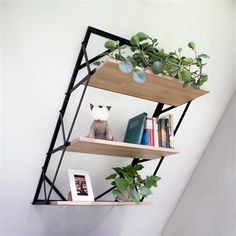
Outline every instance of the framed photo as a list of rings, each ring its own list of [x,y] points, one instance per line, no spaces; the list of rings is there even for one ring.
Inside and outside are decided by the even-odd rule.
[[[88,172],[83,170],[76,170],[70,169],[68,170],[69,178],[71,193],[72,201],[94,201],[94,197],[91,182],[90,177]]]

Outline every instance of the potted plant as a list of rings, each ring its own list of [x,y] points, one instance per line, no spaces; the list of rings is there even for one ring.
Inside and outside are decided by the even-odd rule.
[[[154,175],[148,176],[147,175],[145,179],[142,179],[141,174],[140,176],[139,171],[143,169],[143,165],[139,164],[134,166],[130,165],[120,168],[122,167],[116,167],[112,169],[116,172],[106,178],[106,180],[112,180],[111,184],[112,184],[114,188],[112,192],[118,201],[133,201],[138,204],[140,204],[140,200],[144,197],[145,199],[148,195],[152,194],[151,188],[153,187],[157,187],[157,183],[161,178],[157,176]]]
[[[139,32],[131,37],[130,41],[132,46],[131,47],[131,55],[126,56],[125,46],[120,46],[120,41],[109,40],[104,44],[105,48],[109,50],[105,55],[120,61],[119,67],[122,72],[127,73],[132,73],[133,78],[136,82],[141,83],[145,83],[145,75],[144,71],[147,69],[151,69],[154,74],[168,75],[172,77],[181,81],[184,87],[190,85],[196,89],[199,89],[208,79],[208,75],[203,72],[203,67],[207,64],[203,61],[210,57],[206,54],[198,54],[196,50],[196,46],[194,42],[189,42],[188,47],[193,51],[194,55],[193,57],[189,57],[182,55],[182,48],[178,48],[178,50],[173,52],[165,52],[164,49],[157,49],[158,41],[156,38],[152,38],[145,33]],[[100,64],[101,62],[97,61],[95,64]]]

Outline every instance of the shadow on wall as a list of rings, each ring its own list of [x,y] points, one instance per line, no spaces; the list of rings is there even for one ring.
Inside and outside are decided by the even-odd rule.
[[[70,236],[74,235],[78,236],[78,235],[82,236],[97,235],[96,232],[99,227],[99,232],[104,232],[103,236],[110,235],[115,232],[117,236],[121,233],[123,222],[123,220],[117,221],[117,219],[114,223],[114,218],[109,216],[117,213],[122,217],[125,210],[124,208],[119,208],[115,207],[111,208],[110,206],[104,207],[78,207],[68,207],[46,206],[31,206],[30,214],[27,221],[28,223],[24,230],[25,234],[23,235],[32,235],[32,231],[33,232],[38,235],[38,230],[33,228],[34,222],[38,222],[36,227],[40,227],[44,228],[44,232],[40,232],[44,235],[63,235]],[[105,219],[106,224],[102,224]],[[60,232],[60,234],[57,233]]]

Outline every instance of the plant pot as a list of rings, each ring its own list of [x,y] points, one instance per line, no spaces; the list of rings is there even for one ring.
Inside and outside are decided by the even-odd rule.
[[[123,192],[121,193],[123,194],[118,194],[116,198],[116,200],[118,200],[120,202],[130,202],[134,201],[130,198],[129,197],[129,193],[133,191],[134,191],[134,187],[131,187],[129,186],[127,191]]]

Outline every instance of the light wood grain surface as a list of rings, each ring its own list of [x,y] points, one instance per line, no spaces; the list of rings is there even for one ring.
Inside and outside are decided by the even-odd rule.
[[[171,105],[178,106],[197,98],[208,93],[207,89],[195,89],[190,86],[186,88],[182,88],[182,83],[178,80],[168,76],[154,75],[151,70],[146,70],[145,74],[147,78],[144,84],[140,84],[133,81],[131,73],[127,74],[120,71],[118,67],[119,62],[113,59],[108,59],[101,65],[97,69],[96,73],[92,75],[90,80],[89,85],[90,86],[111,91],[140,98],[153,101]]]
[[[156,147],[143,145],[134,144],[121,142],[104,140],[98,139],[94,139],[83,137],[81,137],[71,142],[71,145],[67,147],[66,151],[75,152],[88,153],[115,156],[133,158],[150,159],[154,159],[159,158],[162,156],[167,156],[179,153],[179,151],[175,149],[169,148]]]
[[[139,204],[137,204],[133,202],[122,202],[104,201],[98,201],[94,202],[84,201],[50,201],[50,205],[63,206],[134,206],[147,205],[151,205],[151,203],[149,202],[143,202]]]

